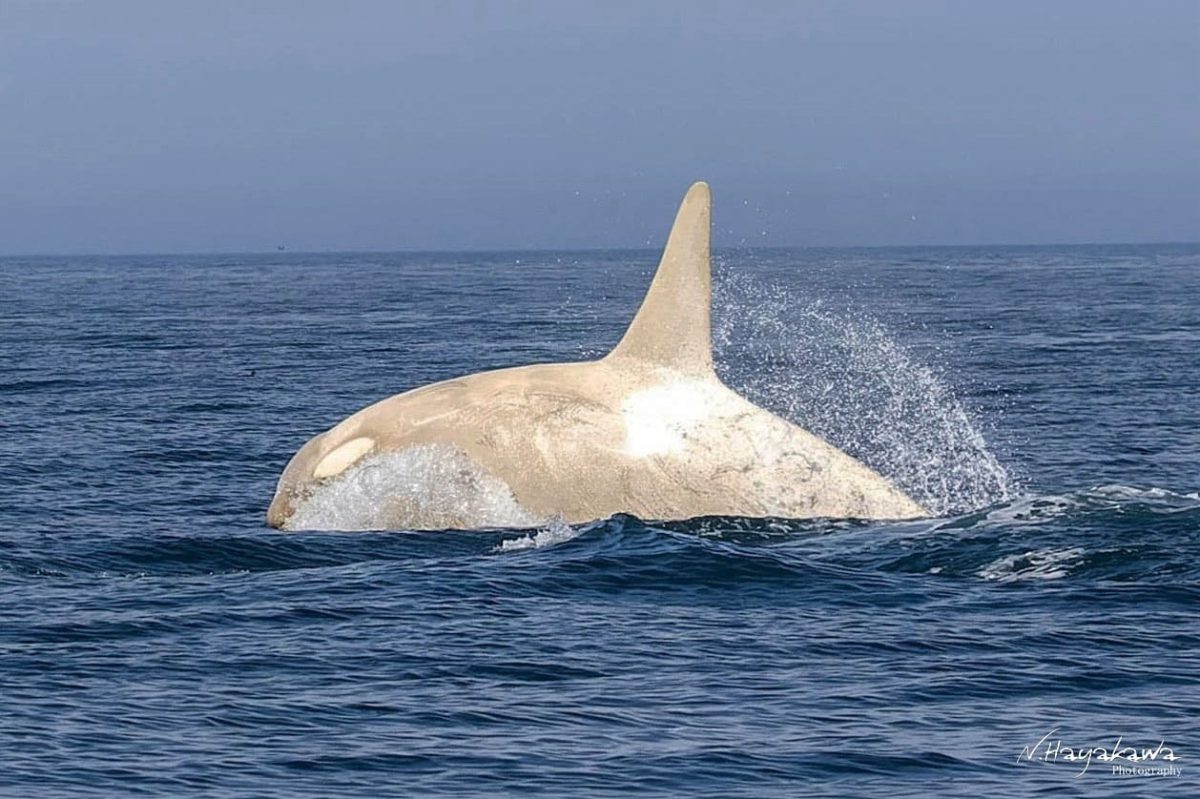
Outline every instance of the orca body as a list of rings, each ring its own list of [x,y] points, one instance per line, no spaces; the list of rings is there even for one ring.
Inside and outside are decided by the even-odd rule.
[[[595,361],[533,365],[475,374],[418,388],[371,405],[309,441],[294,455],[281,477],[266,519],[272,527],[305,528],[303,505],[322,490],[365,469],[393,462],[438,464],[382,487],[367,527],[394,529],[437,529],[535,525],[557,517],[574,524],[628,512],[644,519],[669,520],[709,515],[864,518],[913,518],[928,513],[875,471],[812,434],[747,401],[719,381],[711,358],[710,193],[706,183],[695,183],[682,201],[655,277],[637,315],[613,352]]]

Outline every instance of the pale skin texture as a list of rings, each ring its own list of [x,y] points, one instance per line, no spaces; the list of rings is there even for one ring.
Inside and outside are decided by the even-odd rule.
[[[710,332],[710,196],[707,184],[697,182],[684,197],[657,273],[642,306],[621,342],[607,357],[591,362],[535,365],[482,373],[431,385],[386,399],[359,412],[305,444],[284,470],[266,519],[271,526],[284,527],[298,503],[321,481],[334,479],[364,457],[423,444],[455,446],[487,473],[506,483],[517,502],[533,516],[549,520],[557,515],[574,524],[627,512],[646,519],[681,519],[707,515],[864,518],[913,518],[928,513],[879,474],[810,433],[744,399],[720,383],[712,367]],[[409,529],[445,526],[445,516],[426,517],[415,503],[398,523]]]

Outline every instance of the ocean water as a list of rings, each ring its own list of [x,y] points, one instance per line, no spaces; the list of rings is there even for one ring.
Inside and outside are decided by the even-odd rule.
[[[731,386],[870,462],[936,511],[936,518],[908,522],[711,518],[665,523],[620,516],[574,527],[431,532],[273,532],[263,518],[281,467],[305,440],[370,402],[428,382],[499,366],[597,356],[616,342],[646,288],[655,252],[0,258],[0,796],[577,796],[914,797],[933,795],[1197,796],[1200,778],[1200,245],[724,251],[716,264],[715,334],[720,373]],[[329,526],[355,526],[354,507],[323,507]]]

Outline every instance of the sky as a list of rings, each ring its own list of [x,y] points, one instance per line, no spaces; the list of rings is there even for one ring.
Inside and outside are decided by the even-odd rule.
[[[1199,241],[1200,229],[1200,4],[1194,0],[942,2],[931,0],[847,0],[842,2],[550,0],[326,0],[144,0],[0,0],[0,253],[237,252],[271,250],[449,250],[644,247],[662,244],[677,202],[693,180],[712,184],[717,246],[802,246]]]

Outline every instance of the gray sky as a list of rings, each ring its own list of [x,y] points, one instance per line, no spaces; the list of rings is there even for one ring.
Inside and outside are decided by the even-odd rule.
[[[445,249],[640,246],[661,244],[678,198],[693,179],[713,183],[718,245],[832,245],[1200,240],[1200,1],[942,2],[907,0],[848,2],[624,2],[569,0],[251,2],[0,0],[0,253],[231,251],[274,249]]]

